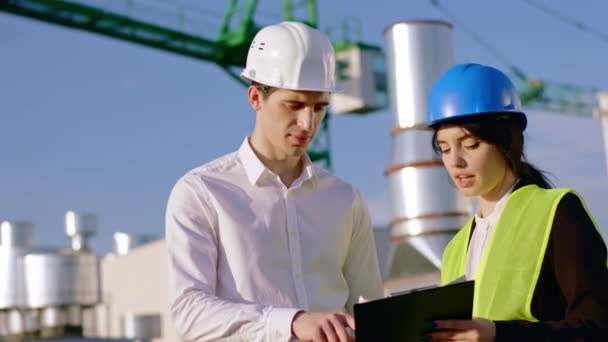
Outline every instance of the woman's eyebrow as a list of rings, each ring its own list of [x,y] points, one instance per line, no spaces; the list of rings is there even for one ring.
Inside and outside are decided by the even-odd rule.
[[[459,142],[468,138],[475,139],[475,138],[469,135],[465,135],[458,137],[456,140]],[[446,141],[437,139],[437,144],[446,143],[447,143]]]

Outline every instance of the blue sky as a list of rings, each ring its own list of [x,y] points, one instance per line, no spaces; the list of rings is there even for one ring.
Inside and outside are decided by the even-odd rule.
[[[177,179],[187,170],[236,149],[252,127],[254,117],[246,100],[245,89],[214,65],[128,43],[0,13],[0,175],[0,219],[29,220],[35,224],[35,244],[66,245],[67,241],[63,234],[63,214],[70,209],[93,212],[99,217],[99,232],[92,242],[96,252],[105,253],[110,250],[112,232],[119,231],[162,236],[164,211],[168,193]],[[608,90],[608,70],[605,65],[608,42],[563,23],[527,5],[525,1],[493,2],[478,0],[461,0],[441,2],[512,63],[533,77]],[[529,113],[528,156],[531,161],[554,175],[557,185],[573,187],[582,193],[604,232],[608,231],[608,213],[606,201],[608,182],[600,121],[535,111]],[[335,173],[361,189],[369,203],[375,221],[380,224],[390,221],[387,185],[383,172],[390,163],[392,113],[381,111],[365,116],[335,116],[331,123],[331,150]],[[382,31],[389,24],[408,19],[448,19],[427,1],[336,1],[318,1],[319,22],[322,29],[337,25],[346,17],[358,17],[362,23],[363,41],[382,46]],[[589,27],[603,28],[608,3],[599,0],[578,2],[537,0],[542,4],[582,21]],[[503,68],[507,67],[456,25],[453,32],[455,62],[478,62]],[[280,0],[265,0],[258,5],[264,22],[280,21]],[[215,38],[218,21],[209,16],[201,27],[206,38]],[[222,13],[228,1],[216,1],[200,6],[212,13]]]

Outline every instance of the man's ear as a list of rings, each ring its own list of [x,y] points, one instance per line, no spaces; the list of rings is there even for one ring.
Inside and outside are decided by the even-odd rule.
[[[257,87],[253,86],[249,86],[247,94],[248,94],[248,99],[250,104],[255,112],[258,112],[261,108],[262,95],[260,90]]]

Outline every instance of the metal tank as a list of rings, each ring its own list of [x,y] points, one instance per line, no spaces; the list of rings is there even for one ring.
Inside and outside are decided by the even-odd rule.
[[[465,223],[470,213],[470,204],[453,187],[441,162],[431,147],[432,131],[416,129],[426,119],[427,98],[434,81],[453,64],[452,40],[451,35],[452,25],[446,22],[433,20],[413,20],[401,22],[388,26],[384,32],[388,87],[391,111],[393,115],[392,146],[392,164],[386,169],[392,206],[391,243],[387,264],[387,283],[399,289],[409,288],[424,284],[419,282],[437,282],[443,250],[456,231]],[[429,278],[430,273],[437,274]]]
[[[32,250],[23,257],[27,309],[39,311],[40,336],[49,338],[59,336],[82,336],[83,330],[83,318],[85,310],[89,310],[100,301],[99,268],[97,257],[89,251],[88,240],[95,232],[97,223],[95,215],[89,214],[82,214],[72,211],[68,211],[65,216],[65,233],[71,240],[71,248],[65,249],[40,249]]]
[[[27,294],[25,290],[25,283],[23,258],[31,249],[33,226],[30,222],[22,221],[1,221],[0,226],[0,341],[3,337],[7,341],[19,341],[32,336],[39,328],[36,312],[26,310]]]
[[[83,318],[86,313],[93,310],[100,297],[99,265],[96,256],[89,251],[88,238],[93,235],[96,229],[96,218],[90,214],[82,215],[71,211],[66,213],[65,232],[71,240],[71,248],[63,249],[31,246],[33,228],[30,222],[18,222],[4,221],[0,222],[0,341],[20,341],[35,338],[78,337],[83,336]]]
[[[24,278],[23,269],[23,261],[22,257],[31,246],[32,234],[32,224],[24,221],[1,221],[0,227],[0,310],[13,309],[25,306]]]
[[[56,306],[90,306],[96,304],[99,300],[99,268],[96,256],[88,251],[88,239],[95,233],[97,225],[96,217],[90,213],[82,214],[72,211],[67,211],[65,217],[65,233],[71,240],[71,249],[58,250],[54,249],[41,249],[33,250],[23,257],[25,273],[25,287],[27,294],[27,307],[32,308],[44,308]]]
[[[31,318],[31,314],[23,310],[26,304],[26,293],[24,289],[24,267],[22,258],[31,246],[33,225],[29,222],[23,221],[2,221],[0,224],[0,336],[4,336],[6,340],[17,340],[22,339],[27,336],[26,333],[37,329]]]

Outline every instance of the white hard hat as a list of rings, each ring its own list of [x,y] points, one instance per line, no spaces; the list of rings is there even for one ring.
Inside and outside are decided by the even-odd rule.
[[[246,67],[240,75],[246,81],[253,81],[268,86],[293,90],[331,92],[337,91],[335,69],[335,56],[333,48],[328,38],[319,31],[299,22],[282,22],[282,23],[265,27],[258,32],[252,42],[248,53]]]

